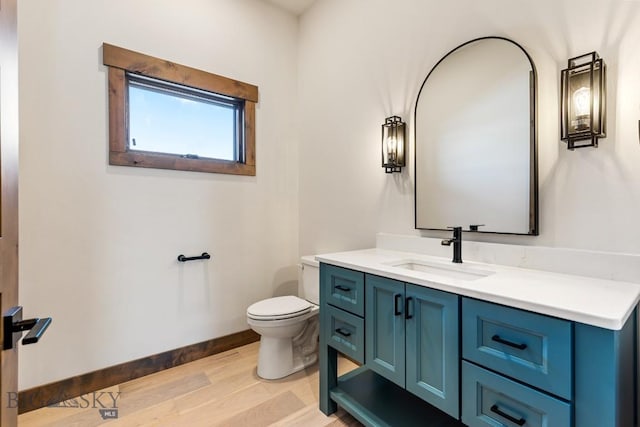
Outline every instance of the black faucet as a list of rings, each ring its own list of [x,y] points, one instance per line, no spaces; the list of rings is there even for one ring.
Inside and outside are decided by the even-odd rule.
[[[442,240],[441,244],[445,246],[450,246],[453,242],[453,256],[452,263],[462,263],[462,229],[461,225],[456,227],[447,227],[453,229],[453,238],[449,239]]]

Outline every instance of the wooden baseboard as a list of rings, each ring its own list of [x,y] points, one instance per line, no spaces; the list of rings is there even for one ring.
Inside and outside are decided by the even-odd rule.
[[[161,353],[110,367],[25,390],[19,392],[18,401],[18,409],[20,414],[44,407],[108,387],[203,358],[251,343],[259,340],[260,336],[252,330],[246,330],[237,333]]]

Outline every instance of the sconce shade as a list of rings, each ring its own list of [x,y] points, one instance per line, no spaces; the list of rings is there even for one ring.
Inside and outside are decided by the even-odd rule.
[[[561,139],[567,142],[567,148],[571,150],[578,148],[598,145],[598,138],[606,137],[606,81],[605,64],[595,51],[568,60],[568,68],[561,71]]]
[[[400,172],[405,165],[405,123],[397,116],[385,118],[385,122],[382,126],[382,167],[384,167],[386,173]]]

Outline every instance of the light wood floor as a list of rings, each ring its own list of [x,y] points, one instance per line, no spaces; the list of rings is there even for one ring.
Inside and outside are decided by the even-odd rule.
[[[293,426],[316,427],[361,426],[356,420],[341,410],[329,417],[318,411],[318,364],[281,380],[269,381],[260,379],[256,373],[258,342],[128,382],[65,402],[60,406],[40,409],[19,416],[19,427],[52,426],[79,427],[100,426],[211,426],[250,427],[269,426],[278,427]],[[357,366],[345,359],[339,359],[339,370],[341,374],[353,369]],[[106,411],[114,409],[114,399],[118,417],[103,419],[99,409]]]

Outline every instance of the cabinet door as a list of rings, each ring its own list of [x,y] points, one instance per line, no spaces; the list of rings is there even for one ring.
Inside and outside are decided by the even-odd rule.
[[[456,295],[415,285],[407,284],[405,296],[406,340],[406,389],[454,418],[459,418],[459,380],[458,299]]]
[[[367,367],[400,386],[405,387],[405,350],[404,283],[394,280],[371,275],[367,275],[365,280],[366,284],[365,299],[365,358]]]

